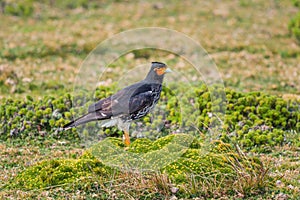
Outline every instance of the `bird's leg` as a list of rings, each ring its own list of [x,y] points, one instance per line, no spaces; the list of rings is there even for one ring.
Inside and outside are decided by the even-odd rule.
[[[125,130],[124,131],[124,142],[125,146],[129,147],[128,146],[130,145],[130,141],[129,132]]]
[[[130,140],[129,131],[130,124],[129,123],[125,123],[123,127],[124,134],[124,138],[122,139],[124,139],[124,143],[127,148],[130,144]]]

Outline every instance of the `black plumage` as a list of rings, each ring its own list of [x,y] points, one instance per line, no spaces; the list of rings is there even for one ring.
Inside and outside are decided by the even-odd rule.
[[[104,127],[108,127],[116,125],[122,130],[124,131],[125,140],[125,144],[129,145],[130,142],[128,133],[131,120],[132,121],[141,118],[148,114],[151,110],[157,103],[160,97],[161,92],[162,88],[162,84],[164,77],[165,73],[170,72],[170,71],[164,63],[158,62],[153,62],[150,70],[144,80],[141,81],[127,87],[117,92],[113,95],[99,101],[89,106],[88,113],[69,123],[64,126],[65,129],[71,128],[83,124],[93,121],[100,120],[104,120],[102,126]]]

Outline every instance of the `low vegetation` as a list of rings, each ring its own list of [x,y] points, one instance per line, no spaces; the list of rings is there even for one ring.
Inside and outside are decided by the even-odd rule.
[[[46,160],[31,167],[20,173],[8,184],[4,187],[11,188],[21,188],[27,190],[45,189],[59,187],[65,188],[81,187],[83,183],[87,184],[92,180],[96,181],[86,188],[82,188],[84,192],[93,193],[96,185],[103,191],[102,195],[107,195],[107,197],[112,197],[103,187],[104,183],[109,181],[116,182],[126,174],[137,174],[144,180],[152,176],[156,178],[155,184],[161,187],[157,193],[151,191],[147,181],[143,187],[147,187],[148,194],[142,194],[139,198],[159,198],[159,195],[172,196],[171,187],[179,188],[174,194],[187,198],[197,195],[209,197],[218,197],[224,195],[237,195],[250,196],[268,190],[272,187],[271,181],[266,168],[257,157],[250,157],[246,156],[229,145],[219,141],[214,141],[213,148],[209,151],[204,153],[200,143],[197,140],[191,141],[191,136],[182,134],[168,136],[161,138],[154,142],[143,139],[136,140],[126,152],[122,146],[122,141],[114,139],[108,138],[95,145],[78,159],[66,159]],[[159,164],[163,164],[159,172],[147,169],[143,165],[139,170],[135,164],[146,165],[142,160],[152,160],[154,167]],[[115,193],[115,198],[123,198],[130,185],[125,185],[122,191]],[[114,159],[114,166],[109,167],[106,163]],[[105,147],[108,143],[112,144],[110,152]],[[135,197],[134,191],[129,191],[127,191]],[[169,157],[170,160],[168,164],[165,157]],[[104,154],[110,155],[106,160]],[[130,162],[131,168],[125,164]],[[112,151],[119,152],[116,156]],[[212,183],[218,184],[211,188]],[[137,161],[137,155],[142,159]],[[121,159],[124,163],[118,163]],[[191,188],[190,184],[195,184]],[[200,188],[206,188],[202,191]],[[186,142],[190,140],[190,144]],[[181,148],[181,152],[177,150]]]
[[[185,94],[183,98],[179,99],[173,94],[177,90],[183,90],[174,86],[170,85],[169,88],[165,88],[162,93],[161,101],[158,106],[158,111],[165,109],[162,117],[152,117],[149,115],[140,121],[149,126],[140,137],[146,137],[154,139],[173,132],[180,131],[193,134],[198,137],[202,134],[206,134],[212,131],[211,128],[218,127],[219,136],[223,141],[237,143],[245,150],[264,151],[270,151],[273,146],[287,144],[300,147],[299,138],[300,125],[299,102],[297,99],[285,99],[260,92],[241,93],[228,89],[224,91],[216,86],[212,91],[217,93],[220,97],[211,101],[211,93],[205,85],[191,88]],[[72,130],[64,131],[60,130],[61,127],[77,116],[86,112],[87,106],[95,101],[112,94],[109,87],[100,87],[95,91],[95,95],[88,97],[83,94],[77,94],[76,99],[73,103],[71,95],[67,94],[61,97],[56,98],[48,96],[43,97],[43,99],[35,101],[32,97],[27,96],[25,100],[4,99],[0,107],[0,116],[2,122],[0,136],[3,140],[7,140],[19,138],[26,141],[35,140],[43,140],[43,138],[58,138],[71,139],[75,141],[80,139],[81,134],[98,134],[99,130],[102,130],[102,134],[107,136],[123,134],[115,128],[111,128],[104,130],[95,127],[95,123],[88,124],[77,131],[74,127]],[[162,124],[171,128],[155,130],[154,128]],[[221,126],[219,116],[224,113],[224,122]],[[222,91],[227,95],[222,97]],[[222,113],[222,108],[227,109]],[[136,124],[133,124],[133,128],[136,128]],[[154,111],[152,115],[156,116]]]
[[[161,199],[214,199],[218,198],[239,199],[298,199],[300,191],[300,120],[299,43],[300,33],[299,0],[265,1],[260,0],[248,1],[243,0],[210,2],[199,1],[149,2],[145,1],[55,0],[0,0],[0,171],[0,198],[7,199]],[[103,74],[95,91],[75,91],[76,78],[80,64],[93,49],[102,41],[121,31],[150,26],[166,27],[186,34],[202,45],[215,62],[225,86],[215,85],[206,85],[197,78],[188,61],[169,52],[150,49],[133,50],[122,56],[109,65],[109,70]],[[118,89],[141,78],[134,73],[120,78],[120,74],[125,74],[135,67],[153,61],[164,61],[173,69],[189,80],[187,84],[178,79],[167,82],[156,110],[131,126],[132,144],[126,149],[121,139],[123,133],[116,128],[103,129],[95,122],[65,131],[60,130],[62,126],[86,111],[89,104],[110,95]],[[209,78],[210,74],[205,72],[200,75]],[[125,77],[131,80],[120,80]]]

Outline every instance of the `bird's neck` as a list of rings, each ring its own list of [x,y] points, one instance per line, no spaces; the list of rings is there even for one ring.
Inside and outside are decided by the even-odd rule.
[[[145,82],[158,84],[162,84],[164,77],[164,75],[158,76],[157,75],[153,73],[149,73],[144,80]]]

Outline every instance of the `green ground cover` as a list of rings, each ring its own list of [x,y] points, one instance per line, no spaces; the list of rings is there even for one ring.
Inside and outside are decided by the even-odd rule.
[[[269,1],[256,0],[252,1],[172,1],[153,2],[141,1],[88,1],[84,0],[66,1],[5,0],[0,2],[0,151],[0,197],[6,199],[66,198],[89,199],[95,198],[106,199],[162,199],[174,197],[186,199],[207,198],[239,199],[298,199],[300,190],[300,132],[299,97],[300,91],[299,0]],[[202,83],[196,84],[188,90],[184,98],[178,99],[175,94],[186,89],[169,84],[164,88],[158,110],[165,110],[165,115],[161,117],[151,114],[138,122],[145,125],[143,139],[132,138],[133,142],[129,148],[125,150],[120,138],[122,133],[115,128],[105,129],[95,129],[96,123],[87,124],[84,133],[80,128],[62,132],[58,128],[85,111],[88,104],[111,94],[118,88],[115,84],[121,70],[156,60],[166,62],[171,68],[185,70],[191,66],[187,61],[169,52],[150,50],[135,50],[119,58],[109,66],[113,69],[103,76],[102,86],[88,94],[72,93],[79,67],[85,57],[102,41],[121,31],[148,26],[166,27],[185,33],[200,43],[213,59],[217,66],[226,88],[215,86],[215,90],[225,94],[212,101],[208,88]],[[105,139],[88,150],[82,142],[82,133],[94,136],[100,133]],[[140,170],[140,161],[136,159],[137,154],[139,159],[156,160],[149,164],[155,171]],[[107,153],[106,144],[113,145],[119,152],[112,160]],[[168,156],[156,158],[160,154],[176,156],[175,162],[168,162]],[[168,129],[154,129],[163,123]],[[156,169],[156,164],[163,162],[168,164]],[[106,165],[110,160],[119,166]],[[181,113],[191,113],[187,119]],[[76,110],[73,105],[84,105]],[[182,134],[172,135],[174,130]],[[210,135],[214,136],[213,140],[207,140]],[[120,168],[125,159],[127,164]]]

